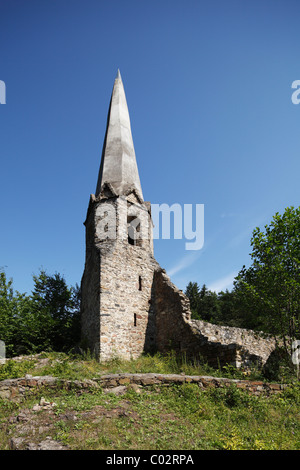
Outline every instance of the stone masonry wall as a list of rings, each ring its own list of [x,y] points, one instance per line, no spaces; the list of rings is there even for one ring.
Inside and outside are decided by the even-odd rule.
[[[153,349],[155,342],[155,330],[153,309],[150,301],[154,270],[157,264],[153,256],[152,223],[146,204],[138,204],[136,199],[131,194],[130,201],[123,197],[114,197],[98,201],[92,196],[86,223],[86,263],[82,283],[82,331],[90,349],[98,359],[107,360],[117,356],[127,359],[138,357],[145,350]],[[135,246],[128,243],[128,228],[127,223],[129,213],[131,217],[137,214],[141,221],[140,226],[148,231],[148,236],[143,233]],[[99,236],[99,227],[105,230],[105,224],[107,220],[107,213],[116,214],[115,226],[111,226],[115,233],[115,238],[112,232],[108,232],[106,240]]]
[[[100,328],[100,318],[99,314],[100,306],[100,291],[99,287],[100,283],[100,263],[99,250],[90,242],[90,238],[94,236],[93,227],[89,226],[88,229],[93,233],[87,235],[86,252],[86,261],[85,268],[81,283],[81,291],[82,295],[81,302],[81,327],[82,343],[83,347],[89,347],[93,354],[99,357]]]
[[[257,360],[262,365],[266,363],[269,357],[275,348],[275,340],[271,338],[250,330],[225,326],[214,325],[200,320],[192,320],[191,323],[194,328],[201,334],[206,337],[208,342],[219,343],[224,347],[233,345],[237,345],[237,352],[240,351],[236,358],[235,366],[239,367],[242,365],[243,355],[243,351],[247,351],[249,356],[252,357],[252,361]],[[243,365],[247,365],[247,361],[243,360]]]
[[[154,263],[149,253],[142,248],[130,245],[125,242],[118,242],[112,246],[110,254],[103,257],[103,252],[101,252],[101,302],[100,308],[101,322],[100,355],[102,360],[109,359],[113,356],[118,356],[126,359],[135,358],[141,355],[143,351],[153,348],[155,341],[155,335],[153,311],[150,301],[154,267]]]
[[[249,330],[219,326],[200,321],[191,320],[189,302],[185,295],[173,285],[164,270],[158,269],[154,274],[153,294],[156,316],[156,324],[157,350],[164,352],[172,350],[195,359],[203,358],[209,365],[216,367],[231,364],[237,367],[247,368],[254,364],[262,368],[275,348],[275,342],[269,338],[265,339]]]
[[[287,387],[285,384],[267,383],[260,381],[240,380],[214,377],[210,376],[196,376],[173,374],[160,374],[156,373],[136,374],[125,373],[123,374],[107,374],[93,379],[79,380],[71,380],[59,378],[51,376],[32,376],[28,374],[24,377],[15,379],[7,379],[0,382],[0,398],[6,400],[20,402],[26,397],[38,389],[54,389],[77,390],[78,393],[91,392],[95,389],[101,388],[114,391],[121,387],[125,388],[134,385],[145,387],[153,385],[162,386],[167,386],[173,384],[181,385],[188,383],[196,384],[203,390],[210,387],[220,388],[232,386],[232,385],[256,395],[264,394],[268,396],[274,394],[279,393]]]

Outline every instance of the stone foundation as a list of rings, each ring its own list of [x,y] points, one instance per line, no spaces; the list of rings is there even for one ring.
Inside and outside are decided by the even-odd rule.
[[[172,374],[157,374],[153,373],[137,374],[123,373],[125,374],[111,374],[103,375],[92,380],[70,380],[49,376],[26,376],[22,378],[14,379],[7,379],[0,382],[0,398],[20,402],[31,393],[35,393],[37,389],[55,389],[76,390],[80,393],[90,392],[98,388],[111,389],[121,386],[128,386],[135,384],[144,387],[156,385],[159,386],[166,386],[174,384],[180,385],[188,383],[191,384],[196,384],[203,390],[210,387],[228,387],[233,385],[256,395],[263,394],[267,396],[278,393],[285,389],[288,386],[284,384],[268,383],[257,381],[239,380],[206,376],[196,376]]]

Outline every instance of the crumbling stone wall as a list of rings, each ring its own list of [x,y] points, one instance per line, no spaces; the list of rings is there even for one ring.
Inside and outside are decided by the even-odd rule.
[[[261,367],[265,364],[276,346],[274,338],[250,330],[239,328],[215,325],[210,323],[199,320],[192,320],[191,323],[194,328],[201,334],[206,337],[208,342],[219,344],[224,348],[229,347],[236,350],[236,356],[234,365],[237,367],[250,365],[257,362]]]
[[[211,366],[216,367],[231,364],[237,367],[249,367],[254,364],[260,367],[264,365],[275,348],[275,341],[271,338],[264,338],[250,330],[216,325],[201,321],[191,319],[191,315],[188,299],[170,280],[165,271],[160,268],[155,271],[152,294],[156,318],[156,342],[157,350],[164,352],[173,350],[188,357],[203,359]]]
[[[193,383],[198,385],[202,390],[211,387],[227,387],[234,385],[238,388],[246,390],[255,395],[270,395],[279,393],[288,386],[284,384],[268,383],[260,381],[240,380],[207,376],[150,373],[138,374],[122,373],[124,374],[108,374],[96,377],[92,379],[78,380],[72,380],[49,376],[32,376],[27,374],[25,377],[0,381],[0,398],[17,402],[20,402],[38,390],[55,390],[60,389],[71,390],[75,390],[79,393],[90,392],[94,389],[102,388],[110,390],[124,386],[125,388],[133,384],[143,387],[154,385],[165,386],[173,384],[181,385],[187,383]]]
[[[190,344],[194,337],[190,322],[191,314],[188,300],[184,294],[172,284],[164,269],[158,268],[154,273],[152,292],[152,301],[155,313],[156,341],[156,346],[157,350],[163,353],[172,350],[179,352],[188,351]]]

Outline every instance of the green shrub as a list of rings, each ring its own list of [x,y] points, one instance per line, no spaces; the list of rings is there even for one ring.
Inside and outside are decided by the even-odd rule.
[[[20,362],[17,362],[13,360],[8,360],[5,364],[1,364],[0,367],[0,380],[10,379],[14,378],[18,378],[24,376],[33,366],[33,361],[28,361],[28,360]]]

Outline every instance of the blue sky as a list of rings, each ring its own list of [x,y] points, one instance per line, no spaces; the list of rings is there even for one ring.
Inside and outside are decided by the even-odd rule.
[[[85,248],[84,222],[90,194],[95,191],[110,97],[117,69],[120,68],[128,103],[139,172],[145,199],[157,204],[204,204],[204,248],[198,251],[185,251],[185,240],[155,240],[155,257],[179,288],[184,289],[190,280],[215,290],[231,289],[233,278],[242,267],[250,263],[250,240],[253,229],[269,223],[275,212],[283,212],[286,206],[300,206],[299,176],[300,170],[300,106],[292,103],[292,81],[300,79],[299,43],[300,37],[299,22],[300,2],[291,0],[206,0],[125,0],[104,1],[100,0],[0,0],[0,79],[6,83],[6,105],[0,105],[0,202],[1,208],[0,265],[14,281],[14,288],[22,292],[30,292],[33,286],[32,275],[44,268],[48,273],[61,272],[70,286],[80,282],[84,266]]]

